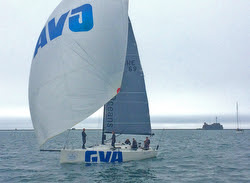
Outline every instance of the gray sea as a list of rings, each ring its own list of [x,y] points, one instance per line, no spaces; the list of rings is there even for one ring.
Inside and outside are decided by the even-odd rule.
[[[60,152],[40,152],[34,131],[23,131],[15,130],[13,131],[0,131],[0,182],[84,182],[175,182],[197,182],[201,183],[228,182],[239,183],[250,182],[250,130],[245,130],[243,134],[238,134],[233,130],[212,131],[192,130],[154,130],[155,136],[151,137],[151,146],[160,145],[158,157],[146,160],[112,164],[59,164]],[[70,130],[52,139],[41,148],[47,149],[61,149],[65,143],[68,147],[81,148],[81,130]],[[101,130],[86,130],[87,136],[87,146],[99,143],[101,138]],[[122,142],[127,138],[135,137],[139,141],[144,140],[145,136],[128,136],[122,135],[116,138]]]

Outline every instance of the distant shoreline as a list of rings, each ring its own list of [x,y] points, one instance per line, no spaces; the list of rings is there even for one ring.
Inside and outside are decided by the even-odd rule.
[[[154,130],[190,130],[205,131],[216,131],[231,130],[237,130],[235,129],[230,129],[216,130],[210,130],[196,129],[151,129]],[[0,129],[0,133],[2,131],[34,131],[34,129]],[[88,130],[103,130],[101,129],[85,129]],[[81,131],[83,129],[74,129],[77,131]],[[245,130],[250,130],[250,129],[242,129]],[[74,131],[73,129],[72,131]]]

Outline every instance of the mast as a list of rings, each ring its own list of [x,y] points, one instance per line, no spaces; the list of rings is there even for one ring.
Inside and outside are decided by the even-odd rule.
[[[239,129],[238,115],[238,102],[236,102],[236,117],[237,125],[237,129]]]
[[[105,118],[105,106],[107,105],[104,105],[103,116],[103,122],[102,135],[102,140],[101,144],[104,145],[105,136],[104,132]]]

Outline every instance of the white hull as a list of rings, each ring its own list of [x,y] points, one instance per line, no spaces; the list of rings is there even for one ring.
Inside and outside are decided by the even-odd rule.
[[[125,162],[129,161],[140,160],[156,157],[158,151],[154,149],[150,148],[149,150],[144,150],[140,148],[136,150],[132,150],[130,146],[126,145],[116,144],[116,148],[114,151],[110,145],[100,145],[85,149],[62,149],[61,152],[60,163],[105,163],[112,162],[112,163],[119,162]]]

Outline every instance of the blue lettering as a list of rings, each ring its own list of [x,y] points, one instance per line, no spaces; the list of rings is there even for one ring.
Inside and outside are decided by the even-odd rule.
[[[89,4],[85,4],[71,11],[71,15],[74,15],[70,17],[69,18],[69,29],[73,32],[79,32],[88,31],[92,29],[93,27],[93,17],[92,6]],[[54,18],[48,22],[48,27],[49,37],[51,41],[56,38],[62,35],[63,30],[69,11],[68,11],[61,16],[56,25],[55,19],[56,18]],[[47,43],[46,29],[46,25],[43,29],[37,42],[33,58],[37,55],[39,48],[40,48],[44,47]],[[80,13],[82,18],[80,21]]]
[[[55,19],[54,17],[50,22],[49,20],[48,27],[49,32],[50,40],[52,40],[62,35],[63,28],[65,23],[65,21],[69,12],[68,10],[68,12],[62,15],[59,19],[57,24],[56,26]]]
[[[86,4],[72,10],[71,15],[74,15],[75,16],[70,17],[69,20],[69,29],[74,32],[87,31],[91,30],[93,27],[93,19],[92,6],[90,4]],[[81,13],[82,20],[80,22],[80,15],[78,14],[76,13]],[[78,15],[75,15],[73,14],[77,14]]]
[[[113,153],[112,157],[111,162],[115,162],[115,161],[119,162],[123,162],[122,152],[113,152]]]
[[[114,152],[108,151],[107,150],[106,155],[105,157],[105,152],[103,151],[98,151],[99,154],[100,162],[123,162],[122,152],[116,152],[116,151]],[[97,151],[86,151],[85,154],[85,162],[96,162],[98,161],[97,152]]]
[[[41,48],[45,46],[47,44],[46,33],[46,26],[45,26],[42,31],[37,42],[34,54],[33,58],[34,57],[35,57],[38,51],[39,47],[41,47]]]
[[[109,150],[106,154],[106,158],[103,151],[99,151],[100,161],[101,162],[109,162],[110,161],[111,153]]]
[[[85,162],[91,162],[92,161],[93,162],[97,162],[97,157],[92,157],[91,161],[90,161],[91,155],[96,155],[97,153],[97,151],[86,151],[85,154]]]

